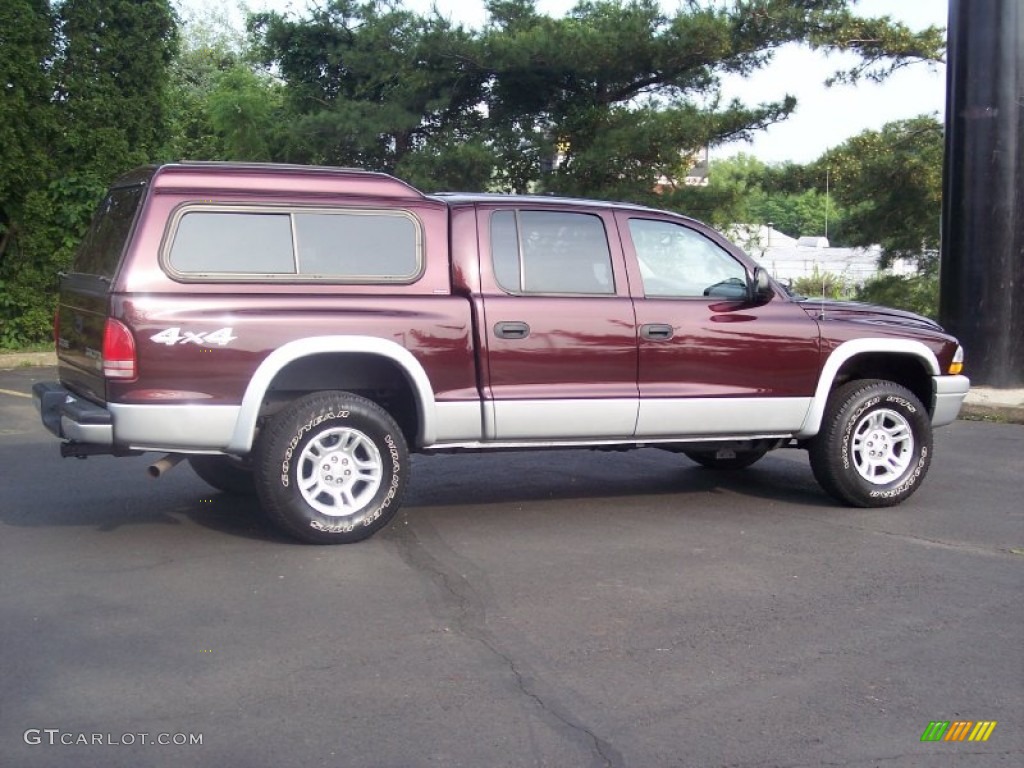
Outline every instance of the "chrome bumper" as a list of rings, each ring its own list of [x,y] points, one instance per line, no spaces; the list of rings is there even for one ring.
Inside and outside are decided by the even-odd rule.
[[[970,381],[968,377],[960,375],[933,376],[933,401],[934,405],[931,422],[933,427],[943,426],[952,422],[957,418],[964,399],[969,391],[970,387]]]

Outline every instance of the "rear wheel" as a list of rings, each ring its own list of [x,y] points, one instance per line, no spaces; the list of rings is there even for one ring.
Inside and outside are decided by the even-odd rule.
[[[863,507],[883,507],[898,504],[915,492],[929,469],[932,453],[932,434],[929,416],[919,399],[903,386],[881,380],[858,380],[843,385],[832,393],[824,415],[821,430],[809,445],[811,467],[820,485],[837,499],[849,505]]]
[[[299,399],[273,417],[260,434],[256,448],[254,466],[257,489],[262,505],[272,521],[292,536],[309,543],[340,544],[364,540],[386,525],[398,510],[408,474],[408,453],[404,437],[391,415],[370,400],[345,392],[318,392]]]

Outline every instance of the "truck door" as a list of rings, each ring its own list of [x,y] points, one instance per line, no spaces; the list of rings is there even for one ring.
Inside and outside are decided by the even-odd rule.
[[[490,406],[484,429],[488,439],[500,441],[549,441],[633,437],[638,407],[635,317],[613,215],[610,210],[567,211],[561,208],[485,206],[477,208],[481,258],[482,326],[480,333],[484,348],[483,392]]]
[[[660,218],[643,212],[619,211],[617,216],[634,294],[639,340],[639,413],[636,438],[673,436],[784,435],[800,428],[816,386],[819,363],[819,336],[817,323],[781,294],[768,303],[756,304],[746,300],[748,269],[711,231],[681,219]]]

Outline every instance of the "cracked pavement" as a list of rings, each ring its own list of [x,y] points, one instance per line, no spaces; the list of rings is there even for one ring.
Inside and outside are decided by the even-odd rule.
[[[821,766],[936,768],[1024,764],[1024,426],[961,421],[936,433],[936,461],[920,492],[896,510],[838,508],[816,486],[802,452],[777,452],[744,472],[714,473],[656,449],[623,453],[567,452],[416,457],[406,506],[389,528],[369,541],[344,548],[309,547],[282,539],[254,512],[252,502],[211,491],[184,464],[157,482],[143,473],[151,458],[62,460],[22,393],[51,370],[0,371],[0,671],[0,755],[11,766],[467,766],[790,768]],[[202,746],[26,745],[25,730],[48,728],[71,734],[202,733]],[[919,738],[931,720],[995,720],[999,723],[986,743],[922,743]]]

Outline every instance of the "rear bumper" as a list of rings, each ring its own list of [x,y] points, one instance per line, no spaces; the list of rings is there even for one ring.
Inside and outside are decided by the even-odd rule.
[[[967,376],[957,375],[933,376],[934,407],[932,415],[932,426],[937,427],[952,423],[957,417],[961,408],[963,401],[970,389],[970,381]]]
[[[83,399],[73,394],[56,382],[37,382],[32,388],[33,400],[44,426],[57,437],[79,443],[105,447],[113,447],[113,415],[105,408]]]

